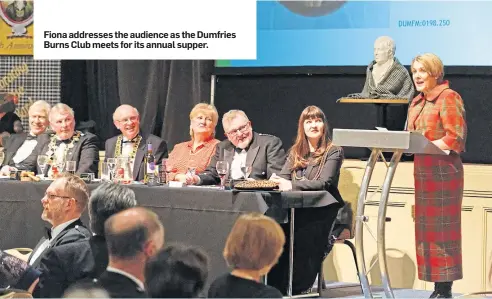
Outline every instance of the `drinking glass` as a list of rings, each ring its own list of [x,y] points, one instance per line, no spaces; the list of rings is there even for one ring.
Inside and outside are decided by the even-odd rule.
[[[117,159],[115,158],[107,158],[106,160],[107,166],[109,170],[110,175],[112,180],[115,178],[115,174],[116,166]]]
[[[99,165],[101,165],[101,180],[104,181],[110,181],[111,179],[110,169],[108,164],[107,162],[103,162]]]
[[[5,155],[3,151],[0,151],[0,166],[3,162],[5,157]]]
[[[190,176],[194,176],[196,173],[196,167],[188,167],[187,174],[192,175]]]
[[[250,175],[252,170],[252,166],[250,165],[242,165],[241,167],[241,171],[242,171],[244,175],[244,179],[248,179]]]
[[[226,161],[218,161],[216,164],[216,169],[218,174],[219,174],[221,181],[221,188],[223,189],[225,188],[224,184],[225,185],[224,179],[229,170],[229,163]]]
[[[65,171],[71,174],[75,174],[76,168],[76,161],[67,161],[65,165]]]
[[[39,169],[40,167],[41,172],[41,176],[44,177],[45,170],[48,162],[48,156],[44,155],[38,155],[37,158],[37,162]]]

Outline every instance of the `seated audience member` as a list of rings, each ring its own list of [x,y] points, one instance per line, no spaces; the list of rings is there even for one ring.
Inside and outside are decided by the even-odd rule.
[[[198,248],[190,246],[178,245],[170,245],[164,249],[151,259],[147,263],[145,270],[147,293],[151,298],[195,298],[199,297],[205,285],[208,275],[208,257],[205,252]]]
[[[285,235],[278,223],[274,220],[261,214],[255,213],[241,215],[234,225],[227,239],[223,254],[228,265],[232,268],[232,272],[219,277],[211,284],[208,293],[208,298],[282,298],[282,294],[278,290],[271,286],[260,283],[260,278],[268,273],[272,267],[276,264],[278,259],[282,252],[285,241]]]
[[[96,136],[89,133],[85,134],[75,130],[75,122],[73,110],[65,104],[59,103],[52,107],[49,116],[50,125],[54,132],[49,134],[44,134],[39,137],[37,145],[33,152],[23,163],[23,170],[25,169],[41,173],[37,160],[38,155],[46,155],[51,163],[58,163],[63,164],[68,161],[76,161],[76,174],[87,173],[97,173],[97,162],[99,158],[97,142],[98,144],[98,140]],[[52,167],[48,166],[44,171],[44,174],[52,175]]]
[[[18,103],[18,97],[13,95],[7,95],[4,100],[1,101],[0,108],[0,146],[6,146],[2,141],[12,134],[18,134],[23,132],[23,128],[21,120],[15,113],[16,104]]]
[[[27,291],[31,293],[37,283],[40,272],[36,269],[30,266],[24,261],[5,252],[0,249],[0,289],[12,289],[23,290]],[[4,294],[0,294],[0,296]]]
[[[34,295],[39,298],[59,298],[69,286],[80,280],[88,278],[97,278],[105,271],[108,264],[108,253],[104,231],[104,223],[111,216],[119,212],[136,206],[137,204],[134,191],[122,185],[110,183],[104,183],[95,189],[91,194],[88,205],[88,210],[90,222],[90,227],[93,234],[90,238],[77,242],[55,247],[49,250],[41,260],[39,267],[41,274],[39,282],[35,290]]]
[[[75,287],[71,287],[64,293],[62,298],[110,298],[109,294],[103,289],[98,287],[85,287],[73,286]]]
[[[175,145],[169,156],[168,163],[168,167],[172,168],[172,172],[168,179],[177,181],[186,182],[186,175],[191,168],[197,174],[202,173],[209,164],[212,156],[215,152],[216,146],[220,141],[214,138],[215,134],[215,130],[218,120],[218,113],[214,106],[204,103],[200,103],[193,108],[190,114],[190,132],[191,140]]]
[[[298,124],[298,131],[295,143],[289,151],[287,161],[279,175],[272,176],[271,180],[279,182],[280,191],[297,190],[303,191],[324,190],[330,192],[339,204],[322,207],[300,209],[296,211],[295,222],[294,268],[293,285],[293,294],[298,294],[309,291],[315,280],[329,244],[328,243],[332,226],[339,210],[345,204],[338,190],[338,184],[341,166],[344,158],[342,148],[336,146],[331,143],[326,117],[322,110],[315,106],[308,106],[301,114]],[[287,245],[278,263],[268,275],[268,284],[276,287],[286,295],[289,269],[288,264],[289,251]],[[289,224],[285,224],[283,227],[288,237]]]
[[[223,141],[218,144],[215,154],[206,170],[203,174],[192,176],[188,175],[187,184],[212,185],[220,183],[220,178],[216,168],[217,161],[226,161],[229,166],[229,170],[224,179],[244,179],[245,175],[242,169],[245,165],[252,168],[249,178],[257,180],[267,179],[274,173],[278,173],[285,162],[285,151],[281,140],[277,137],[270,135],[253,132],[252,125],[245,113],[240,110],[232,110],[224,114],[222,121],[225,133],[228,139]]]
[[[158,217],[155,213],[148,209],[140,207],[135,207],[120,212],[110,217],[105,224],[105,233],[109,256],[109,263],[107,268],[95,282],[96,285],[105,289],[112,298],[146,298],[146,293],[144,285],[145,279],[144,271],[146,262],[160,251],[164,244],[164,228]]]
[[[80,218],[87,205],[89,194],[89,189],[83,180],[76,176],[67,174],[63,174],[52,182],[48,188],[41,202],[43,207],[41,218],[52,225],[52,229],[46,229],[46,236],[39,241],[29,258],[28,262],[31,266],[38,267],[39,263],[49,249],[66,244],[75,242],[90,237],[91,233],[83,224]]]
[[[114,124],[121,134],[107,140],[105,144],[105,158],[111,158],[128,157],[133,165],[133,180],[140,181],[144,179],[144,159],[147,152],[147,143],[151,143],[156,165],[161,164],[162,159],[168,157],[168,151],[166,142],[161,138],[151,134],[144,134],[140,129],[140,117],[137,109],[129,105],[120,105],[115,111],[113,115]]]
[[[49,124],[48,117],[51,107],[47,102],[41,100],[33,103],[30,107],[28,112],[29,116],[29,125],[30,129],[29,133],[12,134],[3,141],[5,155],[4,160],[2,165],[4,165],[0,171],[2,175],[8,175],[11,167],[21,167],[22,162],[32,153],[38,143],[38,137],[45,132],[48,125]]]

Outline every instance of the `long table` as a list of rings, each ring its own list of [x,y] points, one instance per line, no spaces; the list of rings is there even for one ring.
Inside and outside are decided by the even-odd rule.
[[[240,192],[197,187],[174,188],[165,186],[149,187],[142,185],[128,185],[135,193],[139,205],[150,208],[158,214],[165,228],[165,244],[176,242],[199,246],[206,251],[210,259],[210,268],[208,284],[218,276],[229,271],[222,255],[224,244],[232,226],[240,214],[251,212],[259,212],[271,216],[281,223],[286,223],[288,214],[295,208],[316,207],[327,206],[335,203],[333,197],[324,191],[298,192]],[[43,227],[50,226],[40,218],[42,210],[41,199],[50,183],[43,182],[36,183],[12,181],[0,181],[0,248],[5,249],[19,247],[33,248],[41,237],[43,233]],[[87,210],[81,218],[85,224],[89,225]],[[91,190],[95,189],[99,184],[88,184]]]

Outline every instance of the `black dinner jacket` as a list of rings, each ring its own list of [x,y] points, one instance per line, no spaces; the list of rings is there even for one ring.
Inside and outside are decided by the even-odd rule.
[[[33,294],[35,298],[61,298],[68,287],[77,282],[87,278],[92,279],[97,278],[106,270],[108,263],[108,252],[104,236],[96,236],[83,240],[55,247],[48,251],[42,259],[39,266],[41,273],[39,282]]]
[[[76,174],[87,173],[97,173],[99,156],[98,139],[96,135],[89,133],[81,133],[80,140],[74,143],[74,147],[68,150],[67,154],[66,161],[76,161],[77,165]],[[54,133],[44,133],[38,137],[38,143],[30,156],[24,160],[20,169],[34,171],[39,174],[40,170],[37,164],[37,156],[46,154],[48,151],[50,140]],[[49,171],[48,166],[45,170],[45,175]]]
[[[63,230],[51,241],[49,246],[42,252],[32,266],[36,268],[38,267],[41,261],[49,249],[65,244],[71,243],[85,239],[90,237],[91,235],[90,231],[85,227],[80,219],[78,219],[69,225]],[[33,252],[28,259],[28,263],[30,262],[34,252],[36,252],[39,246],[47,239],[44,235],[37,244],[33,250]]]
[[[162,159],[168,158],[168,149],[166,141],[159,137],[151,134],[147,135],[145,134],[141,134],[142,140],[139,145],[138,149],[135,155],[135,159],[133,173],[133,181],[140,181],[144,179],[144,159],[147,152],[147,145],[149,141],[151,142],[156,165],[160,165],[162,163]],[[115,154],[115,149],[117,140],[120,135],[118,135],[109,139],[105,142],[105,158],[114,158]]]
[[[121,274],[108,271],[104,271],[101,275],[94,283],[107,291],[111,298],[147,298],[146,292],[137,286],[135,282],[129,278]]]
[[[22,145],[26,139],[28,134],[26,133],[20,133],[18,134],[13,134],[9,136],[3,140],[4,150],[5,155],[4,160],[2,164],[2,166],[7,165],[14,166],[13,163],[12,159],[15,155],[18,150]]]
[[[285,162],[286,154],[282,142],[278,137],[271,135],[253,132],[253,138],[247,151],[246,164],[252,166],[252,170],[249,177],[258,180],[268,179],[274,173],[279,174]],[[227,180],[230,173],[230,168],[235,152],[235,146],[228,139],[219,143],[209,165],[205,171],[199,175],[200,179],[200,185],[212,185],[220,183],[220,178],[217,172],[216,167],[217,161],[227,161],[229,164],[229,172],[225,178]]]

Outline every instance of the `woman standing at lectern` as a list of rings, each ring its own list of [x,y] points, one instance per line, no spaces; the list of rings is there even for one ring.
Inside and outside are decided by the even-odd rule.
[[[451,290],[453,281],[463,278],[462,262],[461,233],[461,209],[463,194],[464,175],[460,152],[464,152],[467,130],[464,105],[461,96],[455,91],[450,89],[448,81],[443,80],[444,73],[442,61],[436,55],[428,53],[414,57],[411,67],[413,80],[419,93],[413,100],[409,107],[407,130],[419,132],[441,149],[449,151],[449,155],[432,155],[416,154],[414,160],[415,198],[415,222],[416,254],[419,280],[434,282],[436,287],[430,298],[452,298]]]

